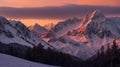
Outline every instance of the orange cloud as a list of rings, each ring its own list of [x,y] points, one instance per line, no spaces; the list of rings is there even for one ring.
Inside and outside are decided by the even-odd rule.
[[[0,7],[6,6],[9,7],[38,7],[53,6],[60,6],[72,4],[79,5],[94,5],[109,6],[119,6],[120,8],[120,0],[0,0]],[[51,22],[56,23],[60,20],[53,19],[55,20],[50,19],[52,20],[49,19],[49,20],[44,19],[46,20],[42,19],[44,20],[30,19],[17,19],[20,20],[23,22],[24,22],[25,26],[26,24],[27,26],[32,25],[37,22],[42,25],[44,25]]]
[[[103,5],[107,6],[105,5],[110,6],[120,6],[120,0],[1,0],[0,5],[1,6],[17,7],[36,7],[51,6],[58,6],[71,4],[84,5]]]
[[[99,5],[112,6],[120,6],[120,0],[82,0],[80,1],[81,3],[79,4],[85,4],[88,5],[86,4],[91,5]]]

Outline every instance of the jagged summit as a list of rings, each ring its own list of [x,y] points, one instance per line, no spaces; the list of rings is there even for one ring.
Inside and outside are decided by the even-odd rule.
[[[48,31],[52,29],[55,25],[54,23],[49,23],[45,25],[44,24],[44,29],[45,27]]]
[[[37,23],[34,23],[36,24],[32,27],[39,29],[44,28],[42,26]]]
[[[104,21],[107,21],[107,17],[105,17],[105,16],[100,10],[96,10],[94,11],[90,14],[87,14],[84,19],[83,22],[82,26],[78,29],[80,29],[80,31],[85,32],[91,31],[92,32],[91,30],[94,30],[97,31],[95,30],[99,28],[100,30],[103,25],[101,24],[105,23],[103,24],[107,23]]]
[[[37,23],[36,22],[34,26],[29,26],[28,28],[39,36],[42,36],[40,35],[49,31],[45,28],[41,26]]]
[[[0,24],[7,24],[8,22],[6,18],[2,16],[0,16],[0,21],[1,23]]]
[[[106,17],[104,15],[100,10],[96,10],[92,12],[90,16],[90,20],[95,21],[104,21]]]
[[[65,29],[67,28],[68,33],[61,36],[52,38],[52,37],[50,37],[51,39],[47,42],[51,45],[60,50],[63,52],[68,53],[75,56],[79,57],[84,60],[87,59],[88,59],[96,54],[96,52],[100,49],[102,45],[106,46],[108,45],[105,45],[110,43],[116,38],[120,39],[120,16],[119,18],[107,17],[101,12],[103,11],[97,10],[96,10],[91,13],[92,14],[87,14],[83,19],[79,24],[78,22],[76,26],[74,25],[76,28],[72,27],[71,24],[72,23],[74,24],[76,22],[72,22],[70,23],[70,21],[67,20],[67,22],[66,21],[63,23],[68,23],[66,24],[68,25],[65,24],[59,23],[59,26],[58,24],[54,27],[54,31],[52,31],[53,35],[55,33],[56,35],[60,35],[64,32],[65,34],[66,30]],[[67,25],[66,26],[65,26],[63,25]],[[78,27],[77,26],[78,25]]]
[[[37,23],[35,23],[34,27],[36,27],[41,26]]]
[[[90,20],[99,20],[101,18],[102,19],[106,18],[104,14],[99,10],[94,10],[94,11],[85,15],[83,19],[83,23],[86,23]]]

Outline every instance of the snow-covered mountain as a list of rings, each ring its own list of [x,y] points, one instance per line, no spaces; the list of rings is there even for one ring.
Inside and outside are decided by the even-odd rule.
[[[29,26],[28,28],[39,36],[40,36],[45,33],[49,31],[45,28],[36,23],[34,26]]]
[[[80,24],[76,23],[77,25],[75,27],[71,26],[73,24],[69,25],[69,24],[65,26],[64,23],[66,23],[66,22],[62,23],[57,24],[54,29],[53,28],[49,34],[54,34],[55,37],[49,37],[50,40],[48,40],[44,39],[54,47],[59,50],[63,52],[68,53],[72,55],[76,56],[84,60],[85,60],[91,57],[96,54],[99,49],[100,49],[102,45],[107,46],[107,44],[112,43],[114,39],[117,39],[119,42],[120,36],[120,17],[108,17],[104,16],[104,15],[101,11],[97,10],[95,11],[94,11],[90,14],[84,17],[82,22],[78,23]],[[67,21],[68,23],[72,23],[71,20],[69,21]],[[66,29],[68,30],[70,31],[66,31]],[[66,34],[64,33],[67,32]]]
[[[46,29],[45,28],[38,25],[39,24],[35,24],[35,26],[31,27],[29,27],[29,29],[24,25],[21,22],[17,21],[9,21],[3,17],[0,17],[0,42],[3,43],[7,44],[12,43],[17,43],[23,45],[32,47],[40,43],[44,46],[45,46],[45,48],[49,47],[53,46],[52,47],[56,48],[56,50],[61,51],[65,53],[68,53],[74,56],[79,57],[79,58],[84,60],[88,59],[96,54],[101,47],[103,44],[103,46],[107,46],[107,45],[112,43],[115,38],[120,44],[120,17],[106,17],[101,11],[97,10],[95,11],[94,11],[90,14],[86,15],[83,19],[79,19],[75,18],[66,20],[67,21],[60,22],[53,27],[52,28],[52,24],[50,25],[50,29],[48,28]],[[46,42],[44,42],[39,36],[41,35]],[[32,31],[28,30],[31,29]],[[46,44],[49,43],[50,45]],[[47,30],[48,29],[49,29],[49,31]]]
[[[3,54],[0,54],[0,67],[56,67],[58,66],[45,65],[46,64],[37,63],[25,60],[11,56]]]
[[[29,30],[26,26],[19,21],[11,21],[13,20],[8,21],[6,18],[2,17],[0,17],[0,42],[5,43],[3,44],[16,43],[23,45],[31,47],[38,45],[40,43],[44,46],[46,47],[44,48],[48,48],[50,46],[40,38],[34,33]]]
[[[70,30],[72,30],[76,28],[80,23],[81,20],[77,18],[71,18],[73,19],[69,19],[62,22],[60,22],[54,26],[46,36],[47,37],[59,37],[63,35]]]

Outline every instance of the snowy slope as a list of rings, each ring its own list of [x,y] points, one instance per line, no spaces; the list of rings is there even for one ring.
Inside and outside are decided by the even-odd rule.
[[[104,15],[101,11],[97,10],[91,13],[91,14],[86,16],[82,22],[82,23],[77,26],[76,25],[77,29],[71,30],[69,31],[65,34],[59,37],[51,38],[48,41],[50,44],[59,50],[63,52],[68,53],[72,55],[76,56],[84,60],[85,60],[91,57],[96,54],[96,52],[100,49],[102,45],[107,46],[107,44],[112,43],[114,39],[118,39],[119,41],[120,37],[120,17],[108,17],[104,16]]]
[[[26,26],[19,21],[11,21],[13,20],[8,21],[6,18],[2,17],[0,17],[0,42],[7,44],[12,43],[16,43],[27,46],[32,47],[38,45],[40,42],[44,47],[45,45],[45,49],[46,48],[50,46],[40,38],[34,33],[29,30]]]
[[[3,54],[0,54],[0,67],[58,67],[56,66],[52,66],[39,63],[37,63],[25,60],[21,59],[11,56]]]

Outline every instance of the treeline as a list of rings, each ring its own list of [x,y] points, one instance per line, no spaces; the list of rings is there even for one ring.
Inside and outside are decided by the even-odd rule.
[[[67,54],[53,50],[49,48],[48,49],[44,49],[42,45],[40,43],[39,45],[32,48],[23,46],[18,44],[13,43],[9,45],[6,45],[2,43],[0,43],[0,53],[3,53],[11,55],[25,59],[32,61],[46,64],[59,66],[66,67],[120,67],[120,49],[117,44],[115,40],[114,40],[112,45],[107,45],[107,48],[103,46],[102,45],[101,50],[99,50],[97,54],[91,58],[85,61],[81,61],[81,60],[68,54]]]
[[[40,43],[39,45],[32,48],[29,48],[27,52],[26,58],[29,60],[42,63],[53,65],[65,67],[79,67],[81,65],[81,61],[74,60],[73,58],[74,57],[68,54],[65,54],[61,52],[56,51],[49,48],[48,49],[44,49],[42,45]]]
[[[0,53],[2,53],[14,56],[19,57],[25,59],[26,57],[26,52],[28,49],[28,47],[21,45],[16,43],[4,44],[0,42]]]
[[[35,62],[36,62],[52,65],[66,67],[80,67],[78,66],[82,65],[82,61],[81,60],[77,60],[75,59],[79,59],[75,57],[68,54],[67,54],[53,50],[49,48],[48,49],[44,49],[44,48],[40,43],[38,46],[34,46],[33,48],[28,47],[18,44],[14,43],[8,44],[4,44],[0,42],[0,53],[8,54],[14,56],[28,60]]]
[[[98,51],[97,56],[93,59],[87,60],[85,64],[88,64],[84,67],[120,67],[120,49],[117,44],[115,40],[114,40],[112,45],[109,45],[108,43],[107,48],[106,50],[104,46],[102,46],[100,51]]]

